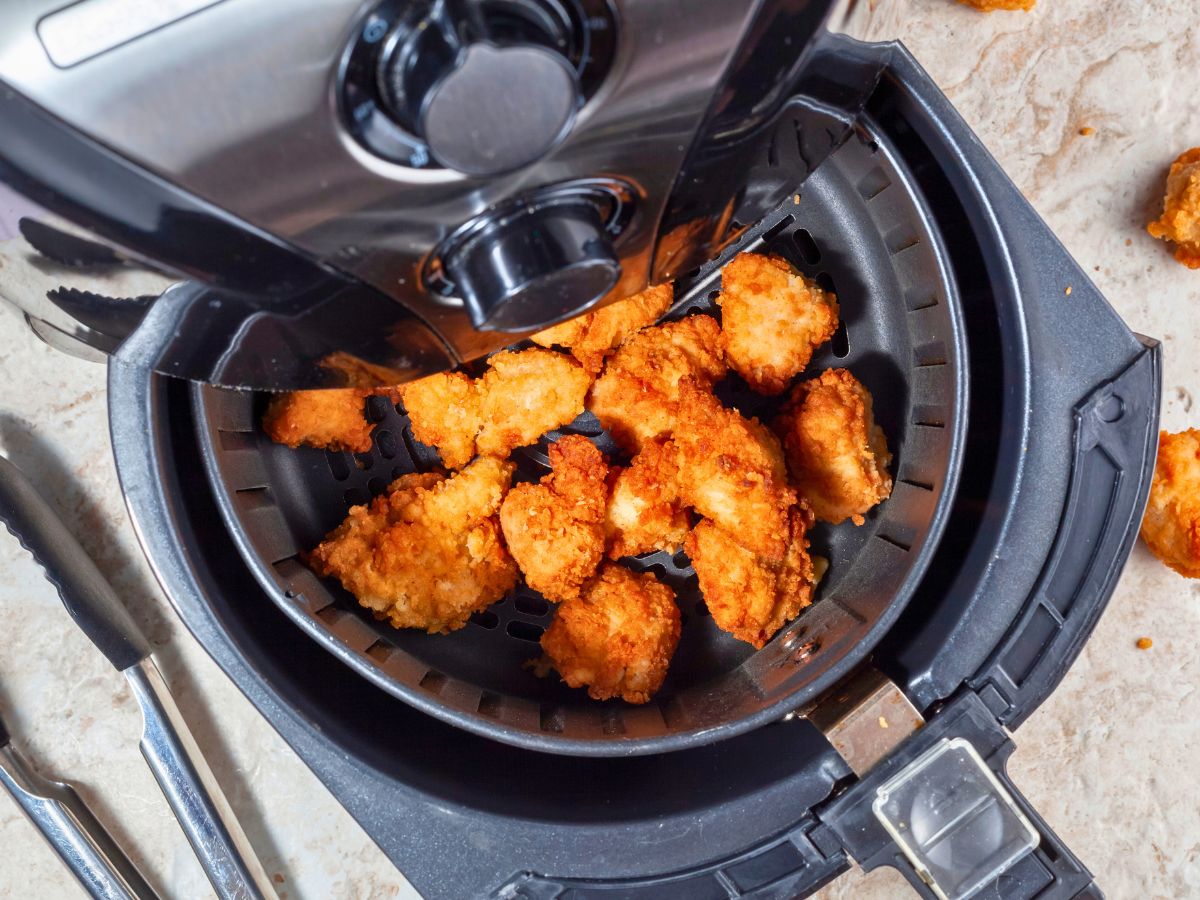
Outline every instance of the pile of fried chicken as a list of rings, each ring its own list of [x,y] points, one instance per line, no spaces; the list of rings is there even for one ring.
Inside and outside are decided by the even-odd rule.
[[[760,648],[812,601],[817,577],[806,534],[815,521],[863,523],[863,515],[891,494],[890,455],[867,390],[846,369],[830,370],[792,384],[838,327],[838,299],[779,258],[743,252],[722,269],[721,321],[701,313],[654,325],[673,303],[672,285],[662,285],[535,335],[531,349],[495,353],[481,378],[448,371],[394,388],[292,393],[274,398],[263,422],[268,435],[282,443],[364,451],[372,441],[362,406],[372,392],[400,399],[416,439],[437,449],[446,471],[404,475],[368,505],[352,507],[345,521],[306,557],[318,575],[334,577],[365,606],[397,627],[448,633],[513,589],[520,579],[559,607],[542,640],[541,672],[553,667],[571,687],[586,687],[593,698],[645,703],[661,687],[682,629],[673,591],[649,573],[634,573],[617,560],[662,550],[686,550],[714,623],[735,637]],[[594,414],[629,460],[618,466],[582,435],[565,435],[549,446],[550,472],[537,483],[513,484],[512,452],[573,421],[585,408]],[[783,398],[778,414],[768,425],[723,405],[712,389],[732,368],[755,393]]]

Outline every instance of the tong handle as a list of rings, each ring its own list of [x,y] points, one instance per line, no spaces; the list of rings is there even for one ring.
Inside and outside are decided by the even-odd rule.
[[[16,466],[0,456],[0,520],[42,567],[48,580],[56,587],[64,605],[72,618],[116,669],[124,670],[150,655],[150,646],[136,623],[102,574],[55,512]]]

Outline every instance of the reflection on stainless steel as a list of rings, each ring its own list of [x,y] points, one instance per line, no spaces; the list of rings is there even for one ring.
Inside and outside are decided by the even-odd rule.
[[[43,778],[11,744],[0,748],[0,780],[89,894],[103,900],[155,900],[159,896],[146,881],[112,836],[95,817],[70,785]]]
[[[270,882],[189,730],[154,662],[147,658],[124,671],[143,714],[144,723],[141,750],[218,895],[224,899],[248,900],[275,896]]]

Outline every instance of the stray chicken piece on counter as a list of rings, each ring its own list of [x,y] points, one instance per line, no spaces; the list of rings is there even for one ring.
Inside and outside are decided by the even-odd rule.
[[[566,435],[551,445],[548,454],[552,471],[535,484],[518,484],[509,492],[500,509],[500,521],[505,540],[529,587],[541,593],[546,599],[557,602],[578,596],[581,588],[594,574],[603,557],[605,542],[604,530],[608,466],[603,454],[587,439],[578,435]]]
[[[767,559],[741,543],[736,535],[709,520],[701,521],[688,537],[685,548],[692,562],[705,603],[718,627],[760,649],[786,624],[812,603],[816,579],[814,564],[808,553],[807,531],[813,521],[811,512],[803,500],[788,512],[784,555],[780,560]]]
[[[1175,259],[1187,267],[1195,269],[1200,268],[1200,146],[1184,151],[1171,165],[1168,176],[1161,217],[1146,227],[1153,237],[1175,243]]]
[[[784,557],[787,545],[788,511],[797,500],[796,492],[789,486],[783,452],[777,437],[765,426],[723,405],[711,392],[688,383],[682,392],[681,412],[673,441],[682,501],[765,559],[777,564]]]
[[[863,515],[890,495],[893,483],[888,471],[891,460],[883,430],[874,422],[871,394],[848,370],[831,370],[795,386],[784,409],[772,424],[782,440],[792,482],[799,493],[809,501],[818,520],[837,524],[849,518],[858,526],[864,523]]]
[[[450,477],[434,473],[404,475],[368,505],[352,506],[345,521],[307,556],[308,565],[320,576],[333,576],[366,607],[398,628],[418,628],[436,634],[461,628],[472,614],[499,600],[517,585],[518,567],[504,546],[497,514],[511,481],[514,464],[484,457]]]
[[[1147,507],[1141,526],[1141,537],[1148,547],[1160,560],[1180,574],[1192,578],[1200,578],[1200,430],[1190,429],[1180,433],[1160,432],[1158,454]]]
[[[1036,4],[1036,0],[958,0],[963,4],[985,12],[1000,11],[1028,11],[1033,9]]]
[[[631,454],[637,453],[645,442],[671,435],[680,411],[681,383],[690,382],[709,388],[726,374],[724,341],[720,325],[709,315],[693,315],[680,320],[645,329],[629,338],[607,362],[603,372],[593,385],[587,405],[620,446]]]
[[[1142,637],[1137,640],[1136,645],[1139,650],[1147,650],[1153,648],[1153,640],[1149,637]]]
[[[489,368],[479,380],[460,373],[438,373],[398,388],[416,439],[437,449],[445,466],[459,469],[477,454],[504,458],[514,449],[534,443],[543,434],[568,423],[581,414],[592,378],[574,359],[553,351],[535,348],[520,351],[502,351],[489,358]]]
[[[808,364],[815,349],[832,338],[838,326],[839,309],[836,296],[797,271],[782,258],[742,252],[721,270],[722,288],[716,302],[721,306],[728,364],[744,378],[753,391],[767,395],[777,395],[784,391],[793,377],[802,372]]]
[[[338,388],[334,389],[308,390],[276,394],[270,400],[263,419],[263,429],[273,441],[295,448],[302,445],[331,450],[348,450],[361,453],[370,451],[372,444],[371,434],[373,427],[365,415],[366,398],[374,394],[389,396],[394,403],[397,398],[395,388]]]
[[[679,496],[678,465],[674,445],[662,440],[646,442],[629,467],[613,469],[605,525],[608,556],[613,559],[664,550],[673,552],[681,546],[689,530],[689,518]]]
[[[642,292],[535,334],[531,338],[533,342],[544,347],[560,346],[570,350],[571,354],[593,375],[599,373],[606,358],[618,349],[629,336],[657,321],[670,307],[674,299],[673,285],[669,283],[649,288]]]
[[[572,687],[587,687],[589,696],[598,700],[620,697],[630,703],[645,704],[662,685],[681,634],[681,617],[670,588],[660,583],[651,573],[637,574],[613,562],[604,562],[597,577],[586,585],[580,595],[559,605],[553,621],[540,640],[545,656],[534,668],[544,676],[551,667],[557,670],[565,683]]]

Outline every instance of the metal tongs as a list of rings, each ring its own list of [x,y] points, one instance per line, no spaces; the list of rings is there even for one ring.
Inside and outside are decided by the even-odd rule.
[[[275,896],[270,882],[190,732],[151,655],[150,645],[101,572],[48,504],[13,464],[0,456],[0,519],[43,568],[72,618],[115,668],[127,677],[144,717],[140,749],[219,897],[224,898],[263,898]],[[0,778],[92,896],[121,898],[156,896],[111,837],[68,786],[39,777],[10,746],[0,725]]]

